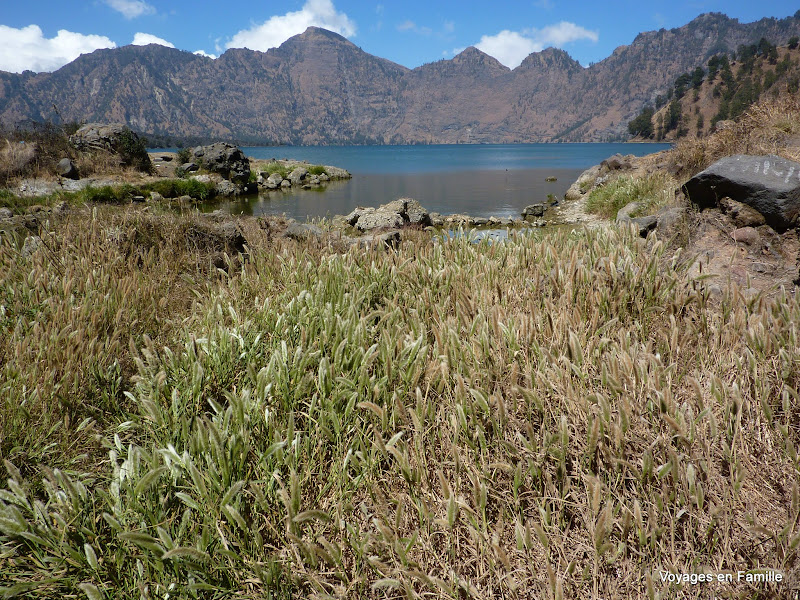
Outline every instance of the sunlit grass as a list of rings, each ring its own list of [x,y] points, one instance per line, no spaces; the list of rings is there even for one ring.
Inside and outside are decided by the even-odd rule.
[[[72,468],[29,438],[3,448],[8,485],[0,494],[0,586],[5,594],[104,597],[328,597],[557,598],[702,597],[704,588],[663,584],[657,573],[768,567],[796,572],[800,505],[797,414],[800,305],[792,298],[747,301],[733,288],[717,304],[671,262],[660,243],[646,243],[626,231],[596,230],[513,237],[504,243],[434,242],[422,234],[396,252],[355,250],[340,254],[248,234],[249,258],[240,269],[184,288],[198,304],[162,310],[163,282],[186,281],[187,271],[155,258],[147,270],[107,246],[99,260],[101,225],[67,251],[61,230],[52,233],[61,263],[39,255],[24,268],[9,247],[3,253],[3,389],[17,398],[3,407],[5,419],[27,398],[62,421],[61,389],[70,389],[72,403],[106,406],[102,420],[87,407],[70,439],[91,428],[103,449],[86,446],[95,463]],[[49,375],[61,365],[78,383]],[[105,374],[95,388],[84,386],[93,373]],[[83,391],[115,393],[114,403]],[[754,594],[759,590],[739,584],[730,592]],[[54,443],[73,454],[64,435]]]

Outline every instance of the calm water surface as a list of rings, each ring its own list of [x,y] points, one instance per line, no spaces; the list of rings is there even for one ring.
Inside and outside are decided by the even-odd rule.
[[[301,220],[349,213],[357,206],[377,206],[400,197],[413,197],[429,210],[443,214],[464,213],[476,216],[518,216],[525,206],[546,200],[550,194],[560,198],[583,170],[616,153],[642,155],[669,148],[668,144],[541,144],[386,146],[260,147],[242,148],[249,157],[263,159],[295,159],[345,168],[353,174],[353,179],[345,182],[334,182],[318,190],[271,191],[225,204],[221,207],[232,213],[285,215]],[[549,177],[557,177],[557,182],[544,181]],[[221,208],[217,202],[210,210]]]

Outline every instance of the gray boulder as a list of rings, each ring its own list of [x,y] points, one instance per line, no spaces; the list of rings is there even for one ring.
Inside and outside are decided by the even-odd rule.
[[[238,195],[240,193],[240,189],[237,185],[230,181],[226,180],[220,180],[216,185],[216,191],[217,195],[225,197]]]
[[[294,185],[298,185],[302,183],[306,178],[308,174],[308,170],[303,167],[296,167],[288,176],[289,181]]]
[[[73,161],[68,158],[62,158],[57,165],[57,171],[59,175],[64,178],[71,179],[79,179],[79,175],[78,170],[76,166]]]
[[[250,162],[240,148],[231,144],[223,142],[218,142],[210,145],[196,147],[193,151],[194,157],[202,162],[203,167],[207,170],[221,175],[226,179],[238,184],[243,184],[248,182],[250,174]]]
[[[13,218],[13,213],[10,209],[6,207],[2,207],[1,209],[0,207],[0,220],[9,220]]]
[[[537,203],[528,206],[523,209],[522,213],[522,217],[527,220],[531,220],[534,218],[543,216],[546,208],[546,205],[542,203]]]
[[[767,224],[777,231],[783,231],[797,226],[800,215],[800,163],[773,155],[765,156],[734,155],[720,160],[692,178],[684,184],[683,191],[692,202],[703,208],[716,207],[725,196],[750,206],[763,216]]]
[[[404,222],[403,218],[397,211],[377,209],[371,207],[363,210],[359,215],[355,224],[356,228],[362,231],[368,231],[385,228],[398,228],[403,226]]]
[[[268,176],[265,182],[265,186],[269,189],[274,189],[279,188],[283,180],[282,176],[278,173],[273,173]]]
[[[70,142],[76,149],[86,152],[105,151],[119,156],[123,164],[132,165],[144,171],[152,170],[152,164],[144,144],[137,134],[133,132],[126,126],[120,123],[103,124],[99,123],[90,123],[81,127],[69,138]]]
[[[288,227],[284,233],[284,237],[285,237],[299,241],[303,241],[313,239],[320,239],[324,232],[316,225],[300,223],[294,221],[289,223]]]
[[[601,162],[601,168],[607,171],[628,170],[632,168],[634,159],[633,155],[622,156],[622,155],[618,153]]]
[[[429,212],[417,201],[410,198],[401,198],[376,208],[358,208],[343,218],[347,223],[362,231],[368,231],[383,228],[393,229],[409,225],[427,226],[432,224]]]
[[[639,202],[631,202],[617,212],[616,223],[626,225],[634,224],[638,229],[639,235],[643,237],[656,228],[659,218],[655,215],[651,215],[639,217],[634,217],[630,216],[639,208]]]

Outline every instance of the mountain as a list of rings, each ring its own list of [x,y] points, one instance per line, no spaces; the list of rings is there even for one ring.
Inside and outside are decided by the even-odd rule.
[[[161,46],[132,46],[94,51],[51,73],[0,73],[0,122],[8,125],[30,120],[119,121],[144,134],[225,139],[254,144],[439,143],[598,141],[627,138],[627,124],[641,108],[671,87],[677,75],[703,64],[715,53],[735,51],[739,45],[756,43],[763,37],[778,45],[800,33],[800,10],[798,16],[744,24],[718,13],[704,14],[683,27],[640,34],[630,45],[617,48],[609,58],[585,68],[561,50],[550,48],[530,55],[513,71],[472,46],[453,58],[410,69],[365,52],[343,37],[315,26],[266,53],[232,48],[216,60]]]

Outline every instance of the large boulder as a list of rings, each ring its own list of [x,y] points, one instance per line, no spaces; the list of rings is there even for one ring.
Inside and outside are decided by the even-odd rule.
[[[126,126],[120,123],[103,124],[99,123],[89,123],[79,128],[76,133],[70,136],[70,143],[77,149],[84,152],[90,152],[103,151],[118,155],[123,165],[131,165],[143,171],[149,171],[153,168],[143,140]]]
[[[426,226],[431,224],[430,216],[427,210],[416,200],[409,198],[401,198],[376,208],[372,207],[364,208],[359,207],[344,218],[347,223],[362,231],[368,231],[385,228],[392,229],[408,225]]]
[[[690,200],[701,208],[716,207],[725,196],[749,206],[759,212],[773,229],[781,231],[798,226],[800,214],[800,163],[773,155],[765,156],[733,155],[720,160],[692,178],[684,184],[683,191]]]
[[[213,144],[194,148],[193,153],[194,158],[200,162],[206,170],[219,174],[237,184],[243,184],[248,182],[250,175],[250,164],[248,159],[239,147],[223,142],[218,142]]]

